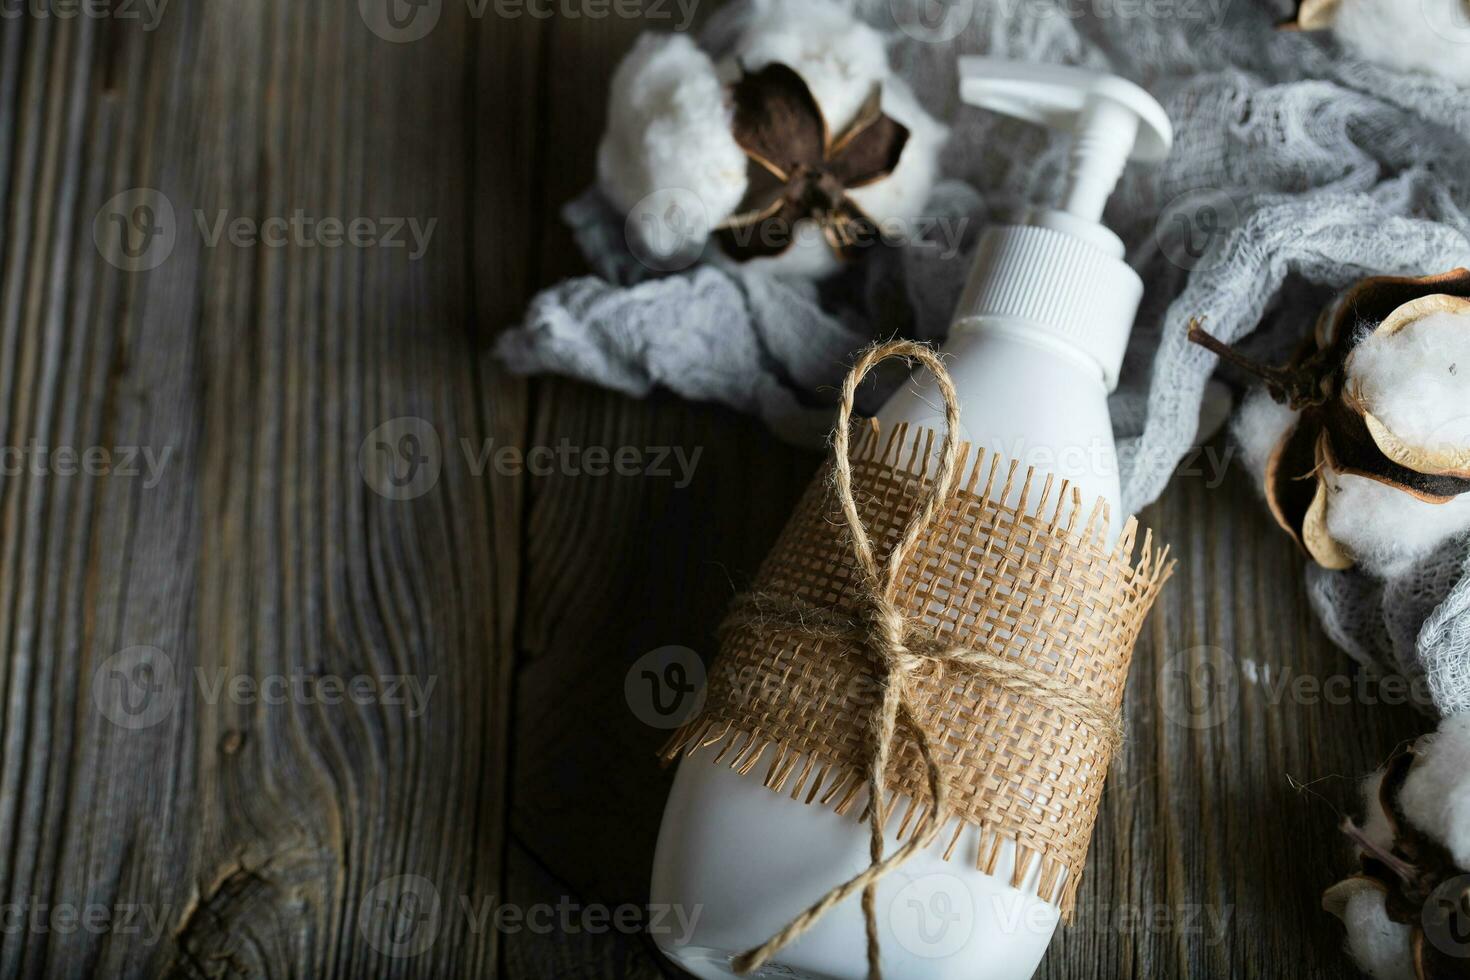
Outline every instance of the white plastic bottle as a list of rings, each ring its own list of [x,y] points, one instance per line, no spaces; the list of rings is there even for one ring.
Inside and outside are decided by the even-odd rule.
[[[1074,482],[1088,503],[1099,496],[1109,504],[1114,532],[1120,522],[1118,472],[1106,397],[1115,384],[1143,285],[1123,259],[1123,244],[1099,219],[1127,159],[1158,160],[1167,155],[1172,137],[1167,115],[1148,93],[1119,77],[1071,68],[965,57],[961,62],[961,95],[970,103],[1074,133],[1067,194],[1059,210],[1035,209],[1020,224],[987,229],[945,348],[946,364],[961,396],[964,437],[1001,455]],[[699,978],[732,977],[731,958],[765,941],[817,898],[868,866],[868,825],[819,805],[804,805],[700,754],[681,763],[664,813],[653,871],[651,901],[681,906],[683,921],[695,921],[688,934],[664,933],[655,936],[664,952]],[[1059,918],[1059,910],[1035,894],[1038,861],[1020,888],[1010,886],[1014,858],[1006,852],[992,874],[975,869],[978,831],[968,827],[949,861],[942,858],[948,835],[887,876],[877,886],[877,904],[884,976],[892,980],[1024,980],[1034,973]],[[752,976],[859,979],[867,975],[864,920],[858,896],[852,896]],[[943,429],[943,407],[930,377],[923,371],[878,414],[885,425],[907,421]],[[888,851],[900,845],[892,828]]]

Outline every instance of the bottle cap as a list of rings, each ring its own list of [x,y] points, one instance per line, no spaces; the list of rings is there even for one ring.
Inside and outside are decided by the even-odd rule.
[[[957,324],[973,316],[1008,322],[1079,349],[1098,364],[1108,390],[1115,389],[1128,337],[1142,296],[1142,280],[1124,260],[1123,242],[1100,222],[1105,203],[1128,160],[1159,161],[1167,156],[1172,143],[1172,128],[1163,107],[1141,87],[1114,75],[1071,67],[966,56],[960,60],[961,97],[968,103],[1073,134],[1065,194],[1058,209],[1033,209],[1020,225],[991,227],[982,238],[973,271],[957,312]]]

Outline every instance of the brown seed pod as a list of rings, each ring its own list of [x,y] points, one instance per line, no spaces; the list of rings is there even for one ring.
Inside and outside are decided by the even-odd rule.
[[[807,84],[795,70],[781,63],[771,63],[758,71],[744,73],[732,88],[735,140],[747,154],[749,188],[737,211],[718,228],[717,237],[726,253],[740,260],[780,254],[792,245],[796,223],[806,218],[815,221],[838,257],[851,258],[876,235],[877,225],[846,192],[888,177],[897,166],[909,136],[908,129],[881,111],[881,88],[874,86],[852,122],[835,137]]]
[[[1352,355],[1369,336],[1388,336],[1414,329],[1416,323],[1438,313],[1470,313],[1470,270],[1458,269],[1434,277],[1369,277],[1339,296],[1320,316],[1313,336],[1284,367],[1261,366],[1204,331],[1198,321],[1191,322],[1189,339],[1262,379],[1271,396],[1299,413],[1297,421],[1278,442],[1268,458],[1264,483],[1268,506],[1280,525],[1323,567],[1340,570],[1354,565],[1354,556],[1328,532],[1329,475],[1344,474],[1371,479],[1429,503],[1445,503],[1470,490],[1470,446],[1451,444],[1420,445],[1392,430],[1361,385],[1353,383]]]

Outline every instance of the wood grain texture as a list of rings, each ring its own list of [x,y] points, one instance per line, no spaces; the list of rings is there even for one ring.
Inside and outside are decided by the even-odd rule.
[[[589,180],[610,70],[639,29],[672,27],[666,19],[504,17],[450,0],[425,7],[438,21],[422,39],[397,44],[369,31],[358,0],[172,2],[153,31],[123,19],[24,17],[0,21],[0,185],[7,189],[0,247],[0,449],[144,447],[165,460],[159,473],[64,473],[56,462],[0,475],[0,908],[0,976],[361,976],[652,977],[680,975],[637,931],[506,924],[500,909],[641,906],[668,774],[652,762],[665,733],[642,724],[622,696],[628,667],[648,650],[682,644],[708,657],[725,601],[750,578],[820,458],[778,444],[752,420],[660,394],[639,403],[564,380],[504,377],[486,349],[538,286],[581,269],[556,210]],[[1427,723],[1408,708],[1310,693],[1353,668],[1317,629],[1303,597],[1301,563],[1237,471],[1222,483],[1182,474],[1145,518],[1183,559],[1139,646],[1128,702],[1129,741],[1111,776],[1074,927],[1054,941],[1041,977],[1342,977],[1351,971],[1318,895],[1347,865],[1333,809],[1353,806],[1353,780]],[[437,220],[421,259],[394,248],[211,244],[199,218],[289,216],[299,208],[312,217]],[[124,272],[93,241],[94,217],[127,188],[153,188],[173,206],[176,243],[157,269]],[[619,476],[568,463],[534,475],[486,462],[485,449],[680,450],[694,474]],[[433,683],[421,714],[380,696],[358,705],[292,695],[272,704],[219,685],[360,677]],[[361,447],[403,464],[406,432],[437,436],[439,477],[408,500],[358,465]],[[57,909],[101,908],[114,918],[104,928],[65,928]]]
[[[525,384],[499,377],[484,354],[485,337],[527,291],[532,273],[520,243],[490,234],[472,208],[495,207],[512,236],[532,228],[530,204],[503,191],[530,182],[531,116],[496,93],[536,65],[454,3],[428,38],[398,45],[372,34],[354,3],[259,2],[170,4],[154,31],[117,17],[6,16],[0,89],[6,122],[0,165],[7,189],[0,308],[0,426],[6,447],[144,447],[167,459],[159,478],[21,469],[0,482],[0,704],[0,900],[25,917],[0,940],[0,977],[492,975],[499,936],[458,911],[501,892],[520,496],[516,479],[472,471],[458,445],[518,437],[525,423]],[[144,186],[171,205],[176,243],[157,269],[130,273],[111,266],[93,241],[93,218],[117,192]],[[241,245],[209,237],[216,219],[291,217],[299,210],[314,221],[368,219],[385,236],[399,218],[436,223],[421,258],[382,242],[366,247],[309,238]],[[376,427],[399,417],[421,418],[442,445],[440,477],[412,499],[388,499],[359,470],[359,449]],[[426,947],[407,957],[401,932],[420,880],[442,900]],[[103,928],[66,928],[69,905],[117,916]],[[427,692],[420,712],[388,688],[411,680]]]

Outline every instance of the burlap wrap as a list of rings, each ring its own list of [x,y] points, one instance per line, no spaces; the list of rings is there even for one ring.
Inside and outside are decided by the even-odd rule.
[[[1135,559],[1136,520],[1129,518],[1112,548],[1106,546],[1108,515],[1102,500],[1085,509],[1076,488],[964,447],[954,492],[903,568],[897,603],[909,620],[926,623],[939,640],[994,652],[1065,681],[1117,716],[1136,636],[1173,565],[1147,534]],[[758,574],[750,595],[780,597],[820,611],[806,629],[752,622],[748,606],[737,628],[725,628],[701,716],[678,731],[664,749],[665,759],[717,745],[712,761],[760,775],[769,789],[845,812],[866,801],[865,769],[872,750],[863,737],[874,699],[870,660],[832,624],[858,615],[852,549],[829,483],[830,462],[805,495]],[[949,780],[953,830],[944,855],[950,859],[966,823],[982,830],[975,866],[993,873],[1006,838],[1018,845],[1012,882],[1019,886],[1035,860],[1042,862],[1037,893],[1071,915],[1115,738],[1114,731],[951,665],[928,661],[912,673],[919,716],[940,745]],[[886,435],[869,422],[852,449],[854,494],[877,551],[892,548],[929,479],[938,438],[933,431],[899,426]],[[927,792],[924,765],[911,739],[901,734],[886,784],[910,804],[895,808],[902,837],[920,824]]]

